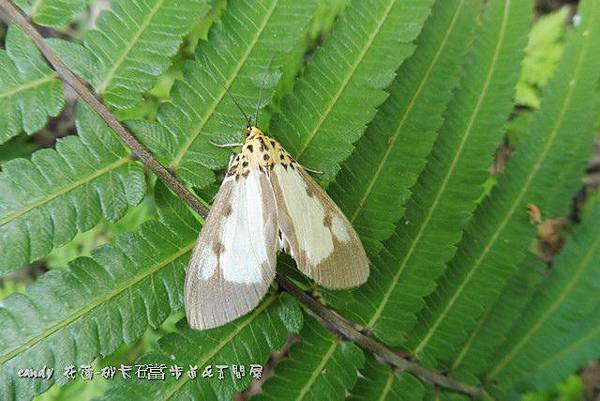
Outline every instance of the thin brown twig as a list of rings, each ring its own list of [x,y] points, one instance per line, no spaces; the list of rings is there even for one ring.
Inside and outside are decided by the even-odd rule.
[[[377,355],[391,366],[400,370],[409,372],[432,384],[476,397],[480,397],[486,394],[484,389],[479,387],[465,384],[433,370],[429,370],[414,362],[402,357],[395,352],[373,338],[362,333],[353,327],[352,323],[321,304],[310,295],[300,289],[286,278],[282,276],[277,276],[276,281],[284,290],[296,298],[312,312],[323,325],[335,334],[341,334],[343,338],[359,345]]]
[[[34,42],[62,80],[72,88],[117,134],[141,162],[149,168],[180,198],[205,219],[209,211],[175,176],[155,159],[148,149],[121,125],[107,107],[98,100],[91,91],[54,53],[45,42],[43,37],[39,33],[10,1],[2,0],[0,4],[1,9],[8,22],[14,21],[24,29],[27,34]],[[392,350],[356,329],[350,322],[333,312],[304,292],[283,276],[277,276],[276,281],[280,287],[294,297],[316,316],[320,323],[336,334],[359,345],[363,348],[375,354],[392,366],[400,370],[411,372],[425,381],[438,386],[476,397],[484,396],[485,392],[482,388],[465,384],[432,370],[427,369],[402,357]]]

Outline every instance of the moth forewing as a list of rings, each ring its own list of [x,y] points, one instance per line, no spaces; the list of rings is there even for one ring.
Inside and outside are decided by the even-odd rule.
[[[348,220],[329,196],[300,165],[288,157],[288,159],[274,165],[270,175],[278,211],[278,221],[280,230],[283,235],[283,242],[288,244],[291,255],[295,260],[300,270],[324,287],[335,289],[355,287],[365,282],[369,274],[369,262],[359,237]]]
[[[238,155],[236,162],[231,167],[217,195],[198,240],[187,269],[184,291],[184,302],[187,319],[191,327],[197,329],[206,329],[222,325],[243,315],[255,308],[266,293],[275,275],[277,244],[276,206],[273,191],[265,173],[255,168],[242,168]]]

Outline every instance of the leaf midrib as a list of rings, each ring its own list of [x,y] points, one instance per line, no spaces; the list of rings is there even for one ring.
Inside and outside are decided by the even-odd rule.
[[[64,194],[88,183],[104,174],[116,169],[125,164],[134,160],[128,157],[124,157],[100,169],[95,171],[91,174],[86,176],[82,179],[73,182],[65,186],[43,198],[25,207],[8,214],[0,220],[0,227],[18,218],[34,209],[41,207]]]
[[[442,52],[445,48],[458,19],[461,10],[466,0],[462,0],[457,8],[454,16],[441,44],[431,62],[416,91],[410,100],[409,104],[390,141],[382,159],[378,165],[376,172],[371,178],[368,186],[364,194],[361,198],[355,211],[349,220],[353,223],[358,215],[364,208],[364,204],[366,200],[370,195],[374,187],[376,182],[381,174],[384,165],[387,161],[401,131],[416,103],[430,77],[432,72],[440,57]]]
[[[211,352],[198,362],[197,366],[204,366],[212,358],[216,355],[245,328],[257,318],[259,317],[261,313],[277,299],[277,294],[273,293],[270,297],[264,301],[238,326],[226,337],[221,340],[216,346],[212,347],[212,352]],[[165,394],[164,401],[171,399],[177,392],[180,388],[190,380],[188,375],[185,375],[179,380],[175,382],[175,384],[170,391]]]
[[[500,49],[499,44],[503,42],[505,36],[502,36],[498,43],[494,57],[482,91],[462,139],[458,149],[444,179],[424,220],[416,236],[412,239],[410,247],[403,258],[402,263],[399,267],[384,295],[382,301],[372,317],[367,324],[365,328],[372,328],[375,323],[380,317],[392,294],[413,253],[416,249],[420,239],[429,223],[438,205],[455,168],[458,163],[467,140],[471,134],[471,130],[482,103],[486,95],[491,81],[491,77],[495,67]],[[503,22],[503,28],[505,28],[506,18]]]
[[[388,373],[388,377],[380,395],[377,400],[380,401],[385,401],[388,399],[388,395],[392,389],[392,385],[394,381],[395,375],[392,370]]]
[[[371,47],[375,39],[381,30],[382,27],[387,20],[396,0],[391,0],[381,19],[380,18],[376,28],[371,34],[367,42],[359,54],[355,59],[355,63],[351,67],[351,69],[344,79],[339,89],[328,106],[325,112],[320,114],[319,120],[317,124],[310,134],[307,137],[303,145],[296,154],[296,159],[300,159],[326,119],[339,99],[341,95],[353,77],[356,70],[364,58],[367,52]]]
[[[454,372],[462,363],[468,352],[478,336],[481,331],[484,327],[484,324],[489,316],[494,309],[490,306],[480,318],[470,335],[469,338],[463,347],[450,368],[450,372]]]
[[[29,81],[25,84],[21,85],[17,87],[14,87],[7,91],[0,94],[0,99],[1,99],[13,96],[19,93],[42,85],[58,78],[52,73],[41,78],[31,81]]]
[[[33,4],[31,8],[30,15],[33,17],[35,17],[39,9],[42,4],[43,0],[36,0],[34,4]]]
[[[234,80],[237,78],[241,68],[245,65],[248,58],[254,49],[258,40],[262,34],[273,14],[280,0],[275,0],[269,10],[256,34],[248,46],[245,52],[235,67],[234,71],[223,85],[223,89],[215,99],[212,105],[206,113],[204,117],[193,130],[193,132],[173,160],[170,167],[175,170],[176,170],[184,157],[193,143],[200,134],[201,131],[215,111],[218,106],[229,89]]]
[[[531,183],[548,154],[551,146],[556,138],[559,128],[562,124],[565,115],[568,108],[566,105],[570,104],[575,85],[570,85],[563,107],[554,127],[549,136],[547,141],[539,158],[530,171],[524,184],[518,193],[518,195],[508,212],[496,230],[480,256],[475,262],[464,280],[459,287],[435,322],[430,328],[426,337],[419,345],[415,351],[415,355],[422,350],[441,322],[449,312],[467,284],[478,270],[481,264],[503,231],[527,192]],[[577,77],[583,58],[584,51],[582,50],[576,66],[574,77]]]
[[[143,274],[139,276],[135,276],[113,290],[96,299],[95,301],[69,315],[69,316],[47,329],[39,335],[32,338],[20,346],[14,349],[0,358],[0,366],[5,364],[8,361],[51,335],[64,328],[93,310],[99,306],[103,305],[113,298],[142,281],[193,249],[196,240],[186,245],[163,261],[158,263],[150,268]]]
[[[565,299],[571,292],[588,266],[591,260],[600,247],[600,236],[593,244],[587,253],[585,257],[578,266],[574,274],[573,274],[564,289],[556,299],[546,311],[545,313],[540,316],[538,320],[514,347],[511,351],[504,356],[504,357],[486,377],[487,381],[492,380],[498,373],[502,371],[507,364],[511,361],[524,345],[528,343],[533,336],[560,306]]]
[[[138,30],[121,55],[108,72],[105,78],[98,87],[98,93],[102,94],[106,91],[117,71],[121,66],[129,55],[150,23],[164,3],[164,0],[159,0],[151,10],[147,17],[143,21]]]
[[[600,325],[592,330],[587,334],[581,338],[564,348],[560,350],[555,354],[551,355],[545,360],[534,367],[533,372],[539,371],[549,364],[559,359],[564,355],[570,354],[572,349],[576,349],[579,345],[584,343],[598,335],[600,335]],[[533,377],[533,374],[528,375]]]
[[[296,401],[302,401],[310,389],[329,360],[337,348],[340,343],[339,339],[335,339],[330,346],[317,367],[312,373],[307,382],[301,389]]]

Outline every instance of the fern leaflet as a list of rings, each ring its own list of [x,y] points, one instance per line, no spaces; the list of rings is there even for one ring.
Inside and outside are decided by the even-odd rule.
[[[91,0],[14,0],[14,3],[30,16],[36,24],[56,28],[60,28],[71,23],[75,16],[83,10]]]
[[[114,134],[96,114],[84,104],[80,104],[75,115],[79,136],[68,136],[57,141],[56,150],[44,149],[34,153],[30,161],[23,159],[14,159],[4,164],[0,179],[0,233],[1,243],[0,258],[3,262],[0,268],[0,275],[49,254],[52,249],[63,245],[72,239],[76,233],[92,229],[102,216],[112,223],[122,217],[130,206],[137,205],[145,196],[145,178],[141,165],[130,158],[128,150],[117,140]]]
[[[332,335],[312,318],[307,318],[301,334],[300,342],[292,345],[289,355],[275,367],[275,376],[267,380],[262,387],[262,393],[252,398],[253,401],[280,400],[293,400],[297,401],[326,399],[331,400],[345,400],[345,392],[355,384],[357,377],[357,369],[364,364],[364,356],[361,349],[352,343],[341,341]]]
[[[54,73],[46,64],[40,53],[33,43],[19,26],[13,24],[8,27],[5,46],[6,50],[0,50],[0,144],[23,131],[29,134],[35,133],[45,125],[49,117],[57,116],[62,109],[64,102],[62,85]]]
[[[167,377],[165,381],[146,382],[140,381],[133,382],[121,381],[95,401],[128,401],[132,399],[157,400],[180,399],[207,400],[233,400],[236,392],[244,390],[250,383],[252,379],[249,369],[251,364],[264,364],[273,350],[282,347],[285,343],[288,332],[285,320],[288,308],[300,308],[297,304],[281,298],[273,293],[268,295],[257,308],[247,315],[226,325],[207,331],[195,331],[190,328],[185,319],[179,322],[177,331],[162,338],[159,343],[162,353],[158,354],[154,353],[144,357],[136,363],[162,363],[169,365],[176,363],[185,367],[197,367],[198,375],[195,379],[186,374],[179,378]],[[225,371],[223,379],[219,379],[216,365],[245,365],[245,376],[237,378],[231,368]],[[201,377],[205,367],[212,365],[213,376]]]
[[[429,307],[420,315],[420,323],[412,335],[412,348],[420,359],[427,360],[434,357],[442,362],[455,358],[457,349],[465,340],[486,308],[491,307],[509,278],[514,272],[534,236],[534,227],[527,216],[527,205],[531,203],[536,205],[546,217],[560,216],[568,208],[569,200],[564,194],[573,194],[583,172],[594,134],[594,91],[600,72],[596,67],[598,62],[600,30],[594,28],[599,14],[593,7],[586,6],[588,11],[568,44],[556,75],[548,87],[546,96],[526,138],[513,154],[490,195],[484,199],[466,230],[455,257],[449,265],[446,276],[439,281],[439,290],[428,299]],[[557,193],[564,195],[560,199]]]
[[[526,372],[530,371],[538,361],[555,352],[563,349],[564,336],[568,336],[583,318],[588,318],[595,310],[597,314],[598,301],[595,295],[600,284],[600,233],[597,228],[600,221],[600,203],[594,211],[575,231],[556,259],[551,273],[523,311],[527,316],[517,321],[504,346],[500,348],[496,362],[486,377],[488,381],[496,379],[503,382],[503,386],[513,382],[527,382]],[[596,355],[590,353],[588,360],[593,359]]]
[[[353,149],[352,145],[363,133],[365,126],[373,117],[377,108],[388,96],[384,90],[393,79],[396,68],[415,50],[412,42],[418,34],[430,10],[431,0],[421,1],[417,4],[394,0],[355,0],[350,3],[336,24],[331,35],[323,46],[319,48],[306,67],[302,76],[295,84],[293,93],[282,99],[281,112],[274,117],[270,133],[281,142],[283,146],[303,164],[324,173],[320,178],[325,182],[329,182],[339,170],[339,163],[348,157]]]
[[[213,170],[225,167],[230,153],[209,143],[239,143],[245,122],[241,121],[240,112],[227,94],[227,89],[237,99],[247,114],[253,114],[258,102],[259,88],[264,83],[263,106],[268,102],[279,79],[279,72],[284,57],[302,36],[316,7],[313,1],[299,2],[291,0],[235,0],[230,2],[221,19],[221,23],[212,28],[207,42],[201,43],[196,50],[198,60],[188,62],[185,67],[183,79],[176,82],[171,94],[172,100],[160,107],[157,119],[167,130],[173,144],[172,151],[168,156],[170,166],[182,180],[196,187],[203,187],[214,181]],[[263,113],[260,125],[265,126],[265,117]],[[146,142],[145,136],[140,132],[140,138]]]
[[[58,370],[72,364],[77,366],[90,362],[100,355],[108,355],[124,343],[129,343],[140,337],[149,326],[157,327],[175,310],[182,307],[182,285],[185,267],[197,237],[197,228],[189,222],[195,221],[193,215],[177,200],[171,199],[162,186],[156,197],[162,211],[162,222],[153,221],[145,222],[138,231],[121,236],[115,245],[106,245],[96,249],[91,256],[76,259],[66,271],[54,270],[47,273],[29,287],[26,294],[14,294],[0,302],[0,375],[0,398],[5,401],[28,399],[46,389],[53,381],[38,385],[33,381],[21,380],[13,373],[24,366],[50,365]],[[56,374],[58,383],[64,383],[65,377]]]
[[[488,175],[487,169],[496,146],[500,139],[504,122],[510,112],[519,66],[515,62],[524,47],[528,20],[527,3],[510,1],[491,3],[477,43],[470,56],[475,62],[469,62],[454,99],[450,104],[429,162],[412,191],[405,217],[398,223],[396,231],[385,244],[384,251],[374,260],[371,280],[356,291],[356,300],[344,308],[350,318],[363,325],[386,343],[399,345],[416,321],[416,313],[424,306],[422,297],[431,293],[435,287],[433,281],[441,272],[461,234],[461,230],[483,189],[481,185]],[[442,31],[454,35],[453,40],[462,41],[468,33],[480,7],[478,2],[472,1],[467,3],[453,2],[452,9],[457,13],[464,13],[461,18],[462,24],[455,27],[456,31],[441,28]],[[450,27],[453,13],[440,14],[442,27]],[[459,41],[455,46],[468,45]],[[455,57],[451,52],[446,57]],[[440,37],[438,46],[443,43]]]
[[[152,87],[157,77],[166,71],[171,64],[171,58],[177,51],[184,35],[190,31],[194,23],[208,12],[209,8],[206,0],[137,0],[113,3],[113,9],[103,12],[97,20],[97,30],[90,31],[85,37],[84,45],[96,58],[94,78],[91,83],[107,104],[117,109],[127,109],[143,101],[141,94]]]
[[[413,186],[424,165],[442,122],[443,113],[452,96],[452,91],[457,83],[461,64],[472,37],[478,0],[435,2],[432,12],[416,42],[417,50],[399,69],[396,77],[388,89],[390,96],[381,107],[357,144],[353,154],[342,166],[340,172],[329,189],[330,194],[343,209],[360,234],[362,240],[370,254],[375,254],[382,248],[381,243],[391,235],[396,224],[404,212],[404,204],[409,196],[409,188]]]
[[[425,390],[423,384],[417,379],[409,373],[398,373],[391,370],[391,368],[377,361],[374,357],[370,356],[366,360],[365,368],[361,370],[361,376],[358,380],[357,384],[351,389],[348,401],[374,400],[387,401],[401,400],[406,401],[417,401],[426,400],[424,397]]]

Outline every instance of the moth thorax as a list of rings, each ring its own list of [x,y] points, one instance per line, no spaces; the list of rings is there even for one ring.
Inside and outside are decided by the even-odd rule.
[[[264,135],[264,133],[258,128],[254,126],[248,126],[243,132],[244,137],[248,139],[250,136],[254,137],[258,135]]]

